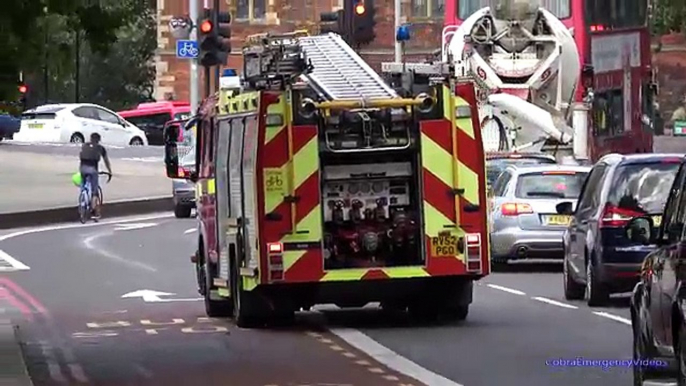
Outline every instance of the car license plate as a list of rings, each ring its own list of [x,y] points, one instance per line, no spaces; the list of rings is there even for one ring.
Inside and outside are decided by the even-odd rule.
[[[660,215],[656,216],[653,216],[652,218],[654,226],[655,227],[660,227],[662,218],[662,216],[658,216]]]
[[[431,237],[431,253],[433,257],[453,257],[458,255],[457,247],[457,237],[453,235],[440,235],[437,237]]]
[[[42,129],[44,126],[44,124],[38,123],[31,123],[27,126],[31,129]]]
[[[571,220],[571,216],[561,215],[550,215],[544,217],[544,221],[546,225],[569,225],[569,224]]]

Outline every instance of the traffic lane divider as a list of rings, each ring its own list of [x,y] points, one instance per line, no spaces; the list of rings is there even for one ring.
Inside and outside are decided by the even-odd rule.
[[[36,226],[79,221],[77,206],[72,206],[32,211],[8,213],[4,213],[0,214],[0,229],[7,229]],[[101,211],[103,218],[156,213],[173,210],[173,200],[171,196],[165,196],[163,197],[157,197],[143,198],[131,200],[121,200],[109,202],[105,202],[102,206]]]
[[[29,375],[27,367],[24,358],[24,351],[22,347],[20,333],[18,327],[13,324],[8,320],[0,320],[0,358],[2,358],[2,372],[0,375],[0,384],[4,384],[4,377],[8,377],[10,384],[20,386],[32,386],[33,383]]]

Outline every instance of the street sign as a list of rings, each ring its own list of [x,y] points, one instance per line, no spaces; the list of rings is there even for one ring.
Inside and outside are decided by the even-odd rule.
[[[674,121],[674,125],[673,134],[675,136],[686,136],[686,121],[684,120]]]
[[[197,58],[199,53],[198,49],[198,45],[197,41],[191,40],[177,40],[176,49],[176,55],[178,58],[193,59]]]

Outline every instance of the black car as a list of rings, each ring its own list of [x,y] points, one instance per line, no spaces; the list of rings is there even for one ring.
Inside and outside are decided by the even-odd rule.
[[[486,153],[486,162],[487,184],[489,187],[493,185],[501,173],[510,165],[521,166],[529,166],[551,164],[556,164],[557,162],[553,156],[539,153]]]
[[[662,378],[672,372],[676,361],[677,385],[686,385],[686,235],[683,230],[686,219],[686,158],[681,163],[673,185],[670,189],[661,224],[657,226],[651,216],[641,216],[632,219],[625,230],[625,237],[638,244],[655,248],[653,252],[646,256],[641,266],[640,279],[633,291],[630,305],[633,334],[633,354],[635,359],[652,361],[653,367],[634,366],[634,385],[641,385],[644,380],[654,378]]]
[[[574,211],[572,202],[564,202],[557,205],[557,213],[574,215],[563,236],[564,259],[563,266],[563,281],[565,297],[569,300],[580,300],[587,298],[588,306],[602,306],[608,302],[610,294],[630,292],[637,282],[641,264],[647,254],[654,250],[653,246],[634,242],[624,236],[624,228],[634,216],[653,216],[654,222],[658,224],[674,178],[681,163],[682,155],[672,154],[642,154],[626,155],[612,154],[604,157],[594,165],[585,182]]]
[[[3,139],[12,139],[15,133],[16,133],[20,130],[21,120],[8,114],[0,114],[0,141]]]

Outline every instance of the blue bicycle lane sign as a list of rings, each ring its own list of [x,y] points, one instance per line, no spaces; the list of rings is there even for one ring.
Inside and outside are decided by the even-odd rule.
[[[197,58],[199,53],[198,50],[198,45],[197,41],[191,40],[177,40],[176,45],[176,56],[179,58],[183,58],[192,59]]]

